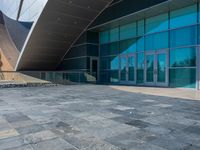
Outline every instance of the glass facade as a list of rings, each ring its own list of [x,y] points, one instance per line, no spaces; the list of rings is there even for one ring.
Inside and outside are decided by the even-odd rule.
[[[167,12],[159,15],[141,19],[128,24],[123,24],[100,33],[100,81],[113,83],[114,82],[120,83],[129,82],[136,84],[160,86],[179,87],[196,88],[196,79],[198,52],[198,46],[200,39],[198,16],[200,16],[198,10],[198,4],[190,6]]]

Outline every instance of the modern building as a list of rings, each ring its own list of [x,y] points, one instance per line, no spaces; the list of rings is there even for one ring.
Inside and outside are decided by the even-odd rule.
[[[3,53],[2,62],[3,69],[5,72],[9,63],[13,71],[25,71],[57,72],[74,71],[83,72],[89,74],[97,79],[98,83],[151,86],[178,87],[200,89],[200,9],[200,4],[199,0],[102,0],[17,0],[2,0],[0,7],[2,13],[0,21],[4,38],[0,38],[1,53]],[[65,80],[65,73],[58,77]],[[48,75],[42,73],[40,77],[44,78]],[[6,47],[2,40],[6,40],[8,43]]]

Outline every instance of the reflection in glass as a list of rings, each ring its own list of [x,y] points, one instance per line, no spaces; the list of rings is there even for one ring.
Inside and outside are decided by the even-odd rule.
[[[166,54],[158,54],[157,59],[158,59],[157,66],[158,71],[157,72],[157,81],[160,82],[165,82],[166,80]]]
[[[130,39],[128,40],[120,41],[120,54],[128,54],[132,53],[136,51],[136,41],[137,43],[136,39]]]
[[[197,27],[195,26],[191,26],[189,27],[173,30],[171,30],[170,35],[170,46],[171,48],[181,46],[192,45],[196,45],[197,41]]]
[[[113,56],[111,57],[102,57],[101,60],[101,69],[106,70],[118,70],[119,66],[119,58],[117,56]]]
[[[195,67],[196,65],[196,48],[194,47],[190,48],[186,48],[174,49],[170,50],[170,67]]]
[[[163,32],[161,33],[149,35],[145,37],[145,49],[148,50],[156,50],[161,49],[168,48],[169,43],[168,40],[168,32]]]
[[[176,28],[185,26],[190,25],[197,23],[197,7],[198,6],[194,5],[192,6],[191,6],[180,9],[173,11],[171,11],[170,16],[171,17],[170,20],[170,28]]]
[[[126,72],[127,58],[125,57],[121,57],[121,62],[120,69],[121,77],[121,81],[126,81]]]
[[[144,83],[144,53],[138,53],[137,58],[137,83],[139,84]]]
[[[103,31],[105,32],[100,32],[100,44],[108,43],[110,41],[109,38],[109,31]]]
[[[191,88],[195,88],[196,86],[196,68],[176,68],[172,69],[171,67],[170,72],[170,86],[173,87],[180,87]]]
[[[110,32],[110,42],[118,41],[119,39],[119,28],[113,28],[115,29],[111,29]]]
[[[136,22],[126,25],[124,25],[120,27],[120,40],[129,39],[135,37],[136,37]]]
[[[168,14],[166,14],[168,13],[157,16],[146,19],[146,34],[148,34],[162,31],[167,30],[168,30],[168,24],[169,26],[168,21]]]
[[[144,37],[141,37],[137,38],[137,51],[139,52],[140,51],[144,51],[144,43],[145,45],[144,41]]]
[[[146,68],[147,66],[146,71],[146,81],[149,82],[153,82],[154,80],[154,55],[147,55],[146,58]]]
[[[109,78],[111,83],[114,83],[119,82],[119,75],[118,70],[113,70],[109,71]]]
[[[134,81],[135,79],[135,60],[133,56],[129,56],[131,57],[128,57],[128,80],[130,81]]]
[[[144,34],[145,28],[144,30],[145,24],[144,26],[145,22],[144,19],[139,21],[138,22],[138,27],[137,32],[138,36],[143,36]]]

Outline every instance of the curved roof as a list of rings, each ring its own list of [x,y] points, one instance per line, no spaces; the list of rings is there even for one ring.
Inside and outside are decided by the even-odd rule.
[[[16,70],[55,70],[62,58],[68,50],[79,37],[87,28],[96,17],[109,5],[112,0],[55,0],[49,0],[35,25],[31,32],[30,32],[19,58],[17,63]]]

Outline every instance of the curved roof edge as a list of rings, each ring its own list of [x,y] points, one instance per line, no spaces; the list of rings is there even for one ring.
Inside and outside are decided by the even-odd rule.
[[[96,18],[113,0],[97,0],[93,1],[89,0],[78,0],[70,2],[65,1],[61,0],[49,0],[46,5],[38,19],[34,24],[27,38],[22,51],[18,60],[15,70],[55,70],[62,59],[66,53],[70,48],[87,28]]]

